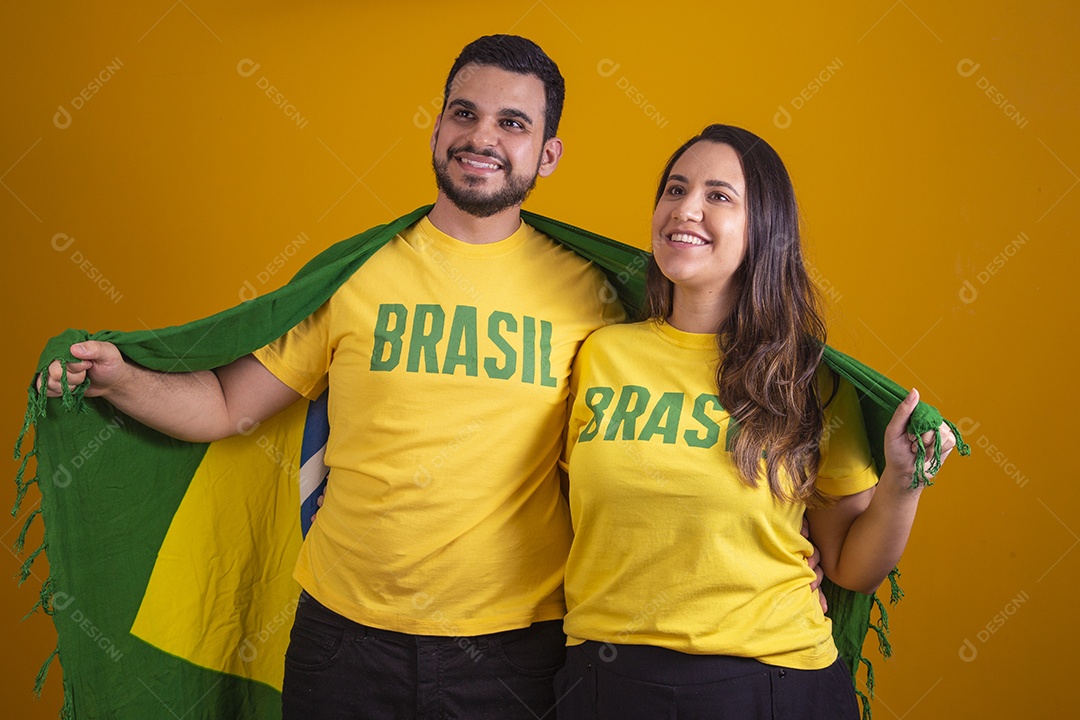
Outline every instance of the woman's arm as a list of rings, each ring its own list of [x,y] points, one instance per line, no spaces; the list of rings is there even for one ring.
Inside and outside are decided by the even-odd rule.
[[[918,392],[913,390],[898,407],[885,431],[885,449],[886,466],[876,487],[838,500],[830,507],[807,510],[811,540],[821,553],[821,564],[827,577],[840,586],[867,594],[874,592],[900,559],[910,533],[923,487],[910,488],[915,466],[915,438],[906,432],[908,421],[919,400]],[[944,423],[939,430],[942,435],[942,462],[955,445],[955,437]],[[923,435],[923,443],[933,446],[933,432]]]

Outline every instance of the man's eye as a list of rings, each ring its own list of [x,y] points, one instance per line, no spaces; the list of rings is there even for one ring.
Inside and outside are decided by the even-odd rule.
[[[503,122],[505,126],[515,129],[520,129],[524,127],[520,122],[513,120],[504,120]]]

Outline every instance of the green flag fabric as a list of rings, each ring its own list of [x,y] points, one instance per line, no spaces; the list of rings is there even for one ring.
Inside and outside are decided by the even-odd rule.
[[[86,384],[51,401],[30,382],[27,415],[14,452],[20,463],[15,516],[30,485],[39,485],[42,506],[28,515],[15,547],[19,553],[33,519],[43,518],[45,540],[24,562],[19,581],[29,578],[35,557],[46,551],[51,571],[42,584],[38,607],[53,618],[59,642],[38,673],[39,691],[51,660],[58,656],[64,671],[63,719],[108,718],[127,720],[174,716],[199,720],[280,718],[280,691],[285,652],[299,589],[291,575],[324,470],[319,449],[326,436],[325,403],[304,401],[234,438],[210,443],[189,443],[170,438],[126,417],[103,400],[83,397]],[[305,265],[284,288],[184,326],[134,332],[68,330],[48,342],[35,369],[41,373],[53,360],[72,361],[69,346],[83,340],[113,341],[128,359],[156,371],[183,372],[216,368],[275,340],[319,308],[374,252],[431,210],[429,205],[332,246]],[[634,317],[641,306],[648,253],[557,221],[523,211],[523,220],[598,265],[607,274],[609,291]],[[887,617],[878,598],[845,590],[825,581],[836,643],[855,679],[860,665],[868,665],[867,688],[872,692],[872,670],[861,652],[866,633],[875,630],[887,657]],[[826,346],[824,360],[858,389],[875,463],[883,468],[883,429],[906,392],[896,384],[853,359]],[[909,429],[919,434],[937,429],[943,418],[933,407],[920,403]],[[940,441],[920,451],[940,462]],[[36,475],[26,480],[29,459],[36,458]],[[33,430],[32,448],[24,453],[23,440]],[[871,623],[873,606],[880,608],[879,621]],[[893,601],[900,599],[893,572]],[[930,484],[920,472],[912,482]],[[960,453],[968,453],[957,432]]]

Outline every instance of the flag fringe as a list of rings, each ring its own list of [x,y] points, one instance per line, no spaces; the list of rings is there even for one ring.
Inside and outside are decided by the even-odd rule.
[[[42,509],[39,507],[31,513],[26,520],[13,546],[14,552],[17,554],[21,554],[24,548],[25,541],[27,534],[34,519],[42,513]]]
[[[85,377],[81,384],[72,389],[67,382],[67,369],[68,361],[62,358],[58,358],[62,368],[61,377],[61,385],[62,407],[66,410],[84,413],[88,410],[85,402],[84,395],[90,384],[90,380],[89,376]]]
[[[34,692],[35,696],[40,699],[42,689],[48,673],[49,668],[53,659],[58,656],[59,650],[57,646],[53,651],[46,659],[39,670],[35,679]]]
[[[37,475],[25,482],[23,480],[30,458],[37,455],[37,440],[36,425],[39,420],[45,416],[46,409],[47,393],[37,392],[34,381],[28,388],[28,401],[23,423],[14,448],[14,459],[23,458],[15,478],[17,492],[11,513],[12,517],[17,517],[23,500],[30,486],[39,480]],[[32,426],[36,428],[32,448],[24,457],[22,454],[22,446],[26,435]]]
[[[931,467],[927,469],[926,464],[927,449],[921,435],[916,435],[916,441],[917,447],[915,461],[915,469],[910,487],[914,489],[922,486],[929,487],[934,485],[930,478],[936,470],[933,465],[940,467],[940,430],[935,430],[934,457],[931,461]]]
[[[28,393],[28,400],[27,407],[24,417],[24,422],[20,431],[14,449],[14,458],[19,460],[22,443],[31,426],[35,424],[37,420],[45,415],[46,408],[47,394],[38,392],[36,388],[36,375],[34,380],[27,389]]]
[[[29,481],[23,482],[23,478],[30,459],[37,454],[37,445],[35,436],[35,441],[32,448],[23,458],[16,475],[16,480],[17,492],[15,502],[12,511],[12,517],[17,516],[23,499],[30,485],[34,484],[38,479],[36,474]]]
[[[878,638],[879,644],[879,651],[885,660],[892,657],[892,646],[888,639],[890,629],[888,613],[884,604],[876,594],[872,596],[873,602],[879,612],[878,622],[869,624],[868,628],[874,631]],[[872,720],[871,700],[874,696],[875,679],[873,666],[869,659],[860,653],[859,660],[866,668],[866,675],[865,686],[867,690],[866,695],[856,686],[855,690],[862,706],[862,720]],[[897,579],[900,575],[899,569],[894,567],[889,576],[891,591],[891,604],[895,605],[904,595],[903,591],[900,587]]]
[[[14,446],[14,460],[22,459],[15,478],[16,496],[11,513],[12,517],[17,517],[26,494],[30,486],[40,481],[37,474],[29,480],[23,480],[30,459],[38,454],[37,423],[46,417],[48,391],[37,389],[38,373],[28,388],[28,401],[23,423]],[[88,412],[84,394],[89,385],[89,377],[73,390],[67,383],[67,360],[61,358],[62,405],[67,411]],[[55,592],[55,583],[51,573],[42,583],[38,600],[21,621],[26,620],[40,608],[49,617],[56,613],[52,604]],[[36,676],[33,690],[36,697],[40,697],[52,660],[59,657],[59,639],[57,646],[42,664]],[[64,702],[59,714],[60,720],[74,720],[73,688],[66,678],[63,682]],[[18,574],[20,587],[30,575],[32,564],[41,553],[47,549],[47,543],[44,539],[22,565]],[[26,520],[14,544],[15,553],[23,552],[27,534],[34,520],[44,510],[40,507],[32,512]],[[32,447],[26,454],[22,454],[23,444],[31,428],[35,429]]]
[[[889,632],[889,618],[885,606],[875,593],[873,600],[875,605],[879,611],[879,616],[878,627],[882,628],[884,632]]]
[[[63,681],[64,697],[64,703],[59,713],[59,720],[74,720],[75,717],[73,699],[73,690],[71,685],[66,679]]]
[[[47,616],[52,616],[55,611],[52,607],[52,601],[55,588],[51,574],[43,583],[38,600],[26,615],[22,618],[20,622],[25,621],[40,608]]]
[[[943,420],[953,433],[956,439],[956,449],[961,456],[969,456],[971,451],[970,447],[963,439],[959,430],[955,424],[947,419]]]
[[[27,580],[32,571],[31,566],[38,556],[46,549],[47,544],[44,539],[41,544],[34,550],[20,568],[18,584],[20,586]]]
[[[878,600],[877,605],[881,613],[877,623],[869,626],[878,637],[878,652],[888,660],[892,655],[892,644],[889,640],[889,617],[885,611],[885,606]],[[874,697],[874,693],[870,693],[870,697]]]
[[[901,575],[898,567],[894,567],[894,569],[889,573],[888,578],[890,585],[890,604],[895,605],[903,598],[905,594],[899,584],[898,579]]]
[[[873,665],[867,658],[861,656],[860,660],[867,670],[867,675],[865,683],[870,699],[874,697],[875,679]]]
[[[862,709],[862,713],[861,720],[872,720],[872,713],[869,698],[862,692],[856,688],[856,693],[860,701]]]
[[[915,469],[910,487],[914,489],[922,486],[931,487],[934,483],[930,480],[940,469],[942,465],[942,436],[940,426],[933,430],[934,436],[933,452],[928,467],[926,465],[927,449],[921,435],[916,434],[916,442],[917,446],[915,462]],[[952,422],[943,418],[943,422],[954,434],[956,442],[956,449],[961,456],[970,456],[970,446],[964,441],[958,427]]]

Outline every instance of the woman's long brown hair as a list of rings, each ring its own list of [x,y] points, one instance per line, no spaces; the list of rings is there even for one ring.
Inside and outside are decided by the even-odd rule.
[[[658,205],[675,162],[698,141],[729,144],[740,157],[745,180],[748,244],[743,262],[732,278],[735,285],[731,312],[715,330],[721,359],[717,372],[718,398],[739,428],[731,450],[734,462],[743,481],[756,488],[760,478],[763,457],[768,485],[775,498],[817,504],[826,501],[815,489],[824,421],[817,379],[826,334],[818,294],[806,271],[802,254],[797,204],[790,177],[775,150],[759,137],[738,127],[712,124],[673,153],[661,177],[656,199]],[[649,260],[646,285],[648,316],[665,320],[671,315],[674,284],[662,275],[654,259]],[[786,474],[790,486],[781,480]]]

